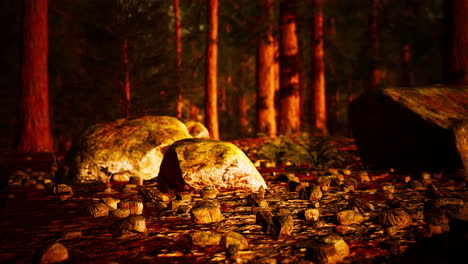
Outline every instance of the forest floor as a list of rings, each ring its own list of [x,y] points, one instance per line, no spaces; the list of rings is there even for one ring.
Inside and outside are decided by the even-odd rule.
[[[466,252],[468,241],[468,217],[466,213],[468,190],[464,183],[444,178],[423,179],[418,175],[368,171],[370,182],[359,183],[352,191],[333,184],[323,195],[319,202],[320,221],[306,221],[301,213],[310,206],[310,201],[299,199],[298,192],[289,190],[288,183],[284,181],[284,175],[295,176],[302,182],[314,182],[319,172],[310,168],[283,167],[279,168],[259,168],[269,187],[264,197],[272,210],[287,208],[293,217],[294,225],[291,235],[279,237],[264,234],[260,225],[256,224],[256,217],[247,201],[249,193],[240,191],[220,192],[217,198],[224,220],[209,224],[195,224],[188,213],[182,214],[169,210],[160,210],[146,203],[143,214],[146,218],[147,232],[120,237],[114,236],[109,227],[119,219],[108,217],[93,218],[85,211],[88,205],[104,197],[113,197],[122,200],[131,200],[138,196],[138,188],[126,188],[121,184],[114,184],[110,193],[104,185],[72,185],[73,196],[65,200],[45,190],[39,190],[33,185],[18,187],[5,187],[0,189],[0,263],[31,263],[44,246],[58,240],[68,249],[70,258],[66,263],[284,263],[314,263],[306,259],[305,252],[316,239],[329,234],[339,234],[349,246],[350,253],[343,263],[466,263],[468,259]],[[236,258],[227,261],[225,249],[218,245],[201,247],[192,244],[190,234],[200,230],[210,230],[221,234],[232,231],[242,234],[249,242],[248,248],[240,251]],[[424,216],[426,205],[432,201],[442,199],[457,204],[455,211],[449,206],[441,208],[450,218],[450,232],[439,234],[430,231]],[[402,208],[412,216],[412,224],[408,227],[389,234],[375,221],[383,211],[390,208]],[[336,213],[348,208],[352,199],[363,199],[372,203],[376,209],[364,215],[362,223],[343,226],[337,223]],[[382,186],[394,185],[394,192],[390,197],[382,192]],[[425,184],[416,188],[408,182],[408,177]],[[192,204],[202,199],[195,191],[192,195]],[[436,185],[440,191],[436,194],[427,187],[431,184]],[[357,170],[344,178],[358,178]],[[167,194],[171,201],[176,198],[174,194]]]

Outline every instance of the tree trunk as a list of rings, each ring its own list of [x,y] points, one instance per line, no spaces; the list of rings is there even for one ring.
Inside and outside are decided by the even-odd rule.
[[[218,49],[217,45],[218,25],[218,0],[208,0],[207,5],[208,12],[207,13],[207,42],[206,57],[205,96],[205,124],[212,138],[219,139],[218,117],[217,102],[217,69]]]
[[[279,130],[281,134],[286,134],[298,132],[300,129],[300,95],[299,78],[298,43],[296,31],[296,0],[281,0],[280,3],[280,83],[279,100],[280,104],[279,109]]]
[[[323,19],[322,0],[313,0],[314,10],[312,37],[312,64],[311,88],[313,96],[312,112],[313,114],[313,126],[324,133],[327,133],[327,110],[326,106],[325,73],[324,58],[323,35]]]
[[[176,110],[176,118],[182,118],[183,110],[183,101],[181,81],[181,77],[182,55],[182,51],[181,40],[182,34],[180,22],[179,7],[179,0],[173,0],[175,31],[175,37],[176,59],[176,89],[177,93]]]
[[[369,78],[368,89],[375,89],[379,88],[381,80],[380,79],[380,72],[378,66],[378,46],[379,46],[377,34],[377,12],[378,0],[369,0],[369,7],[368,28],[369,32],[368,33],[369,51],[370,55]]]
[[[257,132],[265,134],[270,137],[276,137],[277,131],[275,112],[275,51],[272,25],[274,17],[274,0],[262,0],[260,6],[265,29],[264,33],[265,34],[258,38],[257,48],[256,79],[257,94],[256,99],[257,113],[256,111]]]
[[[468,7],[468,0],[445,0],[444,3],[445,27],[446,34],[445,41],[445,64],[444,71],[446,83],[450,85],[468,85]]]
[[[19,121],[20,127],[19,134],[18,150],[24,152],[52,152],[54,147],[50,124],[50,117],[48,85],[48,0],[24,0],[23,5],[23,31],[22,35],[23,39],[21,69],[21,91],[19,101]]]
[[[248,127],[249,123],[248,118],[248,109],[247,100],[246,91],[241,91],[239,95],[239,102],[240,126],[240,130],[242,135],[246,135],[248,132]]]
[[[410,48],[407,44],[403,46],[402,55],[402,59],[401,57],[402,63],[400,86],[404,87],[408,87],[411,86],[411,81],[410,62],[410,58],[411,60],[410,53]]]
[[[125,117],[130,119],[131,93],[130,76],[129,69],[128,48],[128,40],[124,39],[122,47],[123,59],[124,69],[124,73],[125,77],[123,87],[123,97],[124,105]]]

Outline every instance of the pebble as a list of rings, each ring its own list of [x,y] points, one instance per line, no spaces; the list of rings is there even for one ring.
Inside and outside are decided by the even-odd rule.
[[[146,219],[144,216],[140,215],[132,215],[128,217],[118,221],[111,226],[113,233],[119,236],[130,234],[135,232],[139,233],[143,233],[147,231],[146,224]]]
[[[204,199],[215,199],[219,193],[219,191],[214,187],[204,187],[200,192],[201,197]]]
[[[125,208],[119,208],[117,209],[116,209],[109,211],[109,216],[114,217],[121,218],[125,218],[129,216],[130,216],[130,210]]]
[[[360,213],[353,210],[345,210],[336,213],[336,218],[337,222],[341,225],[346,225],[357,224],[361,223],[364,219],[362,215]]]
[[[315,185],[313,185],[308,187],[302,188],[299,192],[299,199],[314,201],[319,200],[323,195],[321,190],[319,186]]]
[[[220,233],[212,231],[195,231],[190,234],[190,237],[193,245],[198,246],[210,246],[219,245],[219,244],[221,240],[222,236]]]
[[[108,216],[110,210],[113,210],[113,208],[105,204],[96,202],[89,205],[88,204],[87,210],[90,215],[94,217],[101,217]]]
[[[221,247],[228,249],[231,245],[238,245],[240,250],[244,250],[248,248],[249,244],[247,239],[242,235],[236,232],[231,231],[224,234],[220,242]]]
[[[313,243],[312,246],[306,249],[305,258],[306,260],[310,260],[319,263],[337,263],[343,261],[343,259],[349,255],[349,247],[345,241],[341,237],[337,235],[329,235],[319,239],[319,240]]]
[[[216,222],[223,220],[223,216],[222,215],[219,207],[213,206],[202,206],[200,207],[195,207],[191,209],[190,214],[193,222],[195,223],[202,224]]]
[[[378,223],[385,227],[394,226],[395,226],[399,229],[403,229],[408,227],[412,224],[412,219],[410,215],[404,210],[399,208],[394,208],[396,209],[387,209],[381,212],[377,219]]]
[[[38,262],[38,263],[42,264],[46,264],[57,263],[62,262],[68,260],[69,256],[67,248],[62,244],[57,242],[55,242],[44,249]]]
[[[319,219],[320,214],[319,209],[313,208],[306,208],[304,212],[305,219],[308,221],[318,221]]]
[[[120,199],[118,199],[111,197],[104,197],[100,199],[100,203],[101,202],[115,209],[119,208],[118,207],[118,203],[120,202]]]

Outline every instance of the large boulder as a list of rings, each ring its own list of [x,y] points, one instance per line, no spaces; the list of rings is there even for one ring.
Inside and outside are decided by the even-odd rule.
[[[459,150],[466,153],[466,146],[463,151],[462,139],[467,137],[467,130],[462,128],[459,124],[464,124],[468,118],[468,86],[451,88],[442,87],[408,88],[390,88],[365,92],[350,104],[350,119],[353,133],[359,153],[364,161],[373,168],[392,168],[410,171],[418,171],[422,170],[435,171],[457,170],[463,168],[460,156],[468,155],[456,151],[459,144]]]
[[[129,119],[120,119],[110,122],[95,125],[85,130],[68,154],[62,174],[69,180],[71,179],[76,183],[107,182],[113,179],[128,179],[132,177],[138,177],[147,180],[157,177],[164,152],[174,141],[192,137],[183,123],[176,118],[165,116],[146,116],[141,118]]]
[[[259,190],[261,187],[266,188],[266,184],[264,180],[253,164],[241,150],[231,143],[208,139],[185,139],[176,142],[167,149],[162,162],[160,172],[157,179],[159,188],[165,192],[170,190],[181,191],[188,189],[202,190],[205,187],[209,186],[214,187],[220,190],[245,189],[255,191]]]

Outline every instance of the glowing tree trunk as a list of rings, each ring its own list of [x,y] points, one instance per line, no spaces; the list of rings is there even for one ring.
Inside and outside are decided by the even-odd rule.
[[[182,35],[180,22],[179,7],[179,0],[173,0],[175,31],[175,37],[176,59],[176,88],[177,92],[176,111],[176,118],[182,118],[183,106],[183,101],[181,81],[181,74],[182,56],[182,52],[181,39]]]
[[[261,0],[261,7],[264,19],[263,18],[265,28],[264,35],[259,37],[257,45],[256,82],[257,91],[256,92],[256,112],[257,132],[265,134],[270,137],[276,137],[277,131],[275,108],[275,51],[272,25],[274,17],[274,0]]]
[[[448,85],[468,85],[468,7],[468,0],[444,0],[445,29],[446,33],[445,41],[446,39],[445,53],[445,80]]]
[[[128,48],[128,40],[124,39],[122,47],[124,70],[124,75],[125,77],[123,87],[123,97],[124,105],[125,117],[128,118],[130,117],[131,93],[130,76],[129,69]]]
[[[280,77],[279,106],[279,132],[282,134],[287,134],[297,132],[300,130],[300,98],[299,75],[298,44],[296,29],[296,0],[280,0]]]
[[[312,64],[311,89],[313,96],[312,101],[313,99],[312,110],[313,124],[315,128],[325,133],[327,132],[327,120],[326,97],[325,74],[324,58],[323,35],[323,19],[322,0],[313,0],[314,8],[314,12],[312,36]]]
[[[53,141],[50,126],[50,118],[48,84],[48,0],[24,0],[23,5],[23,39],[21,67],[21,91],[19,101],[19,122],[20,126],[19,135],[18,150],[24,152],[53,152]]]
[[[207,39],[206,62],[205,91],[205,124],[212,138],[219,139],[218,117],[217,102],[217,69],[218,49],[217,45],[218,25],[218,0],[208,0],[207,3],[208,10],[207,15]]]
[[[410,53],[410,49],[409,45],[405,45],[403,46],[401,62],[402,64],[400,85],[404,87],[412,86],[411,85],[411,79],[410,62],[411,58]]]
[[[369,78],[368,89],[375,89],[379,88],[380,84],[380,72],[378,66],[378,46],[379,46],[377,34],[377,12],[378,0],[369,0],[369,10],[368,25],[369,27],[368,38],[370,50],[369,49],[370,55],[370,59]]]

